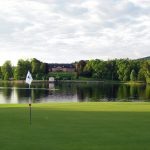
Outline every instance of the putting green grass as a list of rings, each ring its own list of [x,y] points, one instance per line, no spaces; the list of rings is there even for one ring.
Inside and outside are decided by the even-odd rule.
[[[29,112],[28,105],[24,104],[8,104],[0,105],[0,150],[150,150],[150,103],[111,102],[105,102],[95,103],[88,102],[90,103],[59,103],[37,104],[33,104],[32,109],[32,126],[29,125]]]

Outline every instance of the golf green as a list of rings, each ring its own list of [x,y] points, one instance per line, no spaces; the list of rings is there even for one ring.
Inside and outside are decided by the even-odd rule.
[[[32,124],[30,127],[29,120],[29,109],[27,104],[4,104],[0,105],[0,149],[3,150],[150,150],[150,103],[128,102],[102,102],[98,103],[94,102],[89,102],[87,103],[58,103],[36,104],[32,104]]]

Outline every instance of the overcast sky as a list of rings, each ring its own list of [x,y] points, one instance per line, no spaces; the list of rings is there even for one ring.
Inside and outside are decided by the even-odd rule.
[[[18,59],[36,58],[46,62],[55,62],[59,63],[64,62],[72,62],[83,59],[102,59],[104,60],[118,58],[137,58],[146,56],[150,56],[150,0],[0,0],[0,65],[7,60],[11,60],[14,65]]]

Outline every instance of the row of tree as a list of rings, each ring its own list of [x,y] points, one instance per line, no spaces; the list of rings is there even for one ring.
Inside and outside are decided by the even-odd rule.
[[[83,77],[89,78],[93,78],[99,80],[109,80],[128,81],[143,81],[149,83],[150,83],[150,60],[138,60],[122,59],[118,59],[105,61],[97,59],[93,60],[82,60],[78,62],[73,63],[76,69],[76,78]],[[47,78],[52,75],[49,72],[48,64],[40,61],[34,58],[35,59],[28,60],[24,60],[20,59],[15,67],[13,66],[12,65],[10,61],[6,61],[0,68],[0,78],[4,80],[8,80],[12,79],[19,80],[24,80],[29,69],[32,74],[34,79],[41,80],[49,79]],[[75,79],[75,77],[73,74],[73,79]],[[58,73],[54,75],[58,75],[60,73]],[[66,74],[64,76],[68,77]]]
[[[77,63],[77,68],[76,66],[78,76],[80,76],[94,78],[101,80],[109,80],[128,81],[143,81],[149,83],[150,81],[150,60],[137,60],[123,59],[119,59],[104,61],[97,59],[96,60],[92,60],[84,61],[82,60]]]
[[[10,61],[6,61],[0,68],[0,78],[4,80],[8,80],[12,79],[19,80],[24,80],[26,77],[26,75],[29,69],[30,72],[32,72],[33,78],[38,79],[44,79],[42,80],[46,79],[46,76],[48,72],[48,64],[46,63],[41,62],[38,60],[34,58],[35,59],[28,60],[24,60],[20,59],[18,62],[16,67],[12,66],[12,65]]]

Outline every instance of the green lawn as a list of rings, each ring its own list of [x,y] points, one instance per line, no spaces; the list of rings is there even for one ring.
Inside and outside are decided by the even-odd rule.
[[[38,104],[33,104],[32,113],[32,126],[29,125],[29,116],[28,105],[23,104],[17,105],[0,105],[0,150],[150,150],[150,103],[132,103],[128,102],[96,103],[92,103],[60,103]]]

